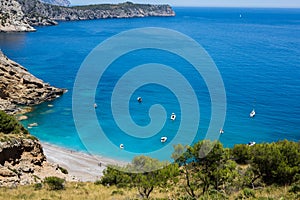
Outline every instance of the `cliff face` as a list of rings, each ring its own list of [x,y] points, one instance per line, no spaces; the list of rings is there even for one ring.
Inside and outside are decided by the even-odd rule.
[[[0,31],[31,31],[35,30],[30,26],[47,25],[55,25],[58,23],[54,20],[87,20],[92,19],[115,18],[128,18],[137,17],[160,16],[175,16],[175,13],[169,5],[160,5],[138,4],[134,4],[129,2],[118,4],[105,4],[70,7],[65,7],[42,3],[38,0],[0,0],[2,2],[1,7],[0,19],[4,22],[2,26],[0,26]],[[21,29],[17,26],[13,26],[13,24],[19,24],[23,25]],[[24,29],[24,27],[26,23],[28,27]],[[15,27],[9,29],[6,27]]]
[[[35,31],[35,29],[29,25],[22,10],[21,6],[18,1],[12,0],[0,0],[0,32],[2,31],[6,32],[15,31]]]
[[[18,111],[17,105],[23,105],[30,106],[39,104],[45,101],[50,101],[58,97],[63,94],[66,90],[53,87],[32,75],[25,68],[13,61],[8,58],[0,51],[0,109],[8,113],[14,113]]]
[[[67,6],[65,7],[70,6],[71,3],[67,0],[40,0],[41,2],[50,4],[54,5],[63,6]]]
[[[46,177],[51,176],[55,176],[69,180],[73,180],[67,175],[62,173],[58,165],[52,164],[47,162],[41,145],[39,141],[33,137],[29,135],[17,135],[13,134],[5,135],[1,134],[0,137],[0,186],[6,186],[10,187],[18,185],[23,185],[35,183],[40,182]]]
[[[113,18],[121,18],[136,17],[159,16],[174,16],[175,14],[171,7],[167,5],[159,5],[139,4],[135,4],[127,2],[120,4],[104,4],[84,6],[68,7],[63,7],[40,3],[38,0],[16,0],[21,4],[22,10],[30,20],[28,21],[32,25],[36,25],[35,21],[38,16],[42,16],[45,18],[52,20],[85,20],[90,19]]]

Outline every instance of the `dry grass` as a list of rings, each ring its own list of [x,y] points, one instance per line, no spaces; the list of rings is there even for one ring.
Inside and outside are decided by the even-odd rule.
[[[291,186],[285,186],[287,187],[282,186],[282,187],[273,186],[269,186],[267,187],[253,190],[256,196],[248,198],[243,198],[245,199],[249,199],[249,200],[253,199],[268,200],[294,200],[298,199],[300,200],[300,194],[296,194],[289,192],[289,188],[290,190]],[[242,191],[240,191],[236,193],[231,195],[229,199],[235,200],[242,196],[241,195]]]
[[[65,190],[54,191],[50,191],[44,188],[37,190],[34,189],[34,185],[26,186],[20,186],[16,188],[10,189],[12,188],[0,188],[0,199],[11,200],[33,200],[37,199],[42,200],[59,200],[57,199],[66,200],[81,200],[85,199],[92,200],[103,200],[112,199],[116,200],[131,199],[139,199],[140,197],[138,194],[136,189],[128,190],[130,189],[120,189],[113,186],[111,187],[107,187],[100,185],[96,185],[93,183],[85,183],[67,182],[66,185]],[[151,196],[155,198],[167,198],[166,194],[160,193],[155,190]]]
[[[81,200],[85,199],[90,200],[105,200],[109,199],[118,200],[140,199],[136,189],[120,189],[113,186],[111,187],[107,187],[100,185],[96,185],[93,183],[85,183],[67,182],[65,190],[55,191],[50,191],[44,188],[37,190],[34,187],[34,185],[26,186],[20,186],[16,188],[0,188],[0,199],[11,200],[37,200],[55,200],[59,199],[64,200]],[[255,190],[254,189],[255,197],[245,198],[244,199],[276,200],[278,199],[291,200],[300,199],[300,194],[294,194],[288,192],[291,187],[279,187],[272,186]],[[176,189],[160,189],[156,188],[150,195],[151,199],[177,199],[175,194]],[[240,199],[242,191],[236,193],[231,195],[228,199],[233,200]],[[215,199],[212,197],[205,197],[205,199]],[[180,194],[184,196],[186,194]]]

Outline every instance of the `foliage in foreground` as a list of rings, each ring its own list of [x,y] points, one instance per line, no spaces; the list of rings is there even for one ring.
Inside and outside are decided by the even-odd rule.
[[[220,142],[213,142],[204,140],[197,143],[192,146],[185,146],[180,145],[174,146],[174,152],[172,156],[174,163],[170,164],[163,163],[151,158],[143,156],[136,157],[131,164],[123,168],[111,166],[107,168],[100,182],[104,185],[114,185],[120,188],[137,188],[137,189],[142,198],[148,198],[155,188],[165,189],[169,188],[174,191],[174,197],[179,198],[202,198],[207,199],[212,198],[225,199],[240,191],[236,199],[252,198],[256,198],[255,189],[271,185],[287,186],[293,184],[291,191],[298,195],[300,180],[300,143],[285,140],[274,143],[266,144],[258,144],[253,146],[245,145],[237,145],[232,149],[224,148]],[[150,171],[158,166],[159,170]]]
[[[161,162],[156,159],[144,156],[138,156],[133,159],[132,163],[123,168],[114,166],[110,166],[104,171],[104,175],[100,182],[101,184],[106,185],[114,185],[121,188],[137,188],[139,195],[143,198],[149,198],[150,194],[153,192],[154,188],[162,187],[166,187],[167,183],[174,177],[179,173],[177,165],[171,165],[165,162]]]

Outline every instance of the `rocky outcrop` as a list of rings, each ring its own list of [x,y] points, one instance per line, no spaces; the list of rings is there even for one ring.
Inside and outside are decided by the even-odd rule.
[[[0,26],[0,31],[30,31],[35,30],[30,26],[49,25],[55,25],[57,24],[56,20],[68,21],[71,20],[87,20],[94,19],[117,18],[147,17],[152,16],[175,16],[175,13],[169,5],[134,4],[129,2],[118,4],[105,4],[81,6],[69,7],[58,6],[49,4],[43,3],[38,0],[0,0],[2,3],[0,18],[3,22],[3,26]],[[22,24],[21,29],[17,26],[13,29],[7,29],[13,25],[11,24]],[[28,27],[25,29],[24,27],[26,23]],[[20,17],[15,17],[16,14]],[[8,17],[11,20],[7,20]]]
[[[33,137],[29,135],[11,135],[0,136],[0,186],[6,186],[11,187],[19,185],[23,185],[41,182],[45,177],[51,176],[55,176],[69,180],[73,180],[68,175],[62,173],[59,166],[54,164],[48,163],[45,156],[41,145],[39,141]]]
[[[18,1],[12,0],[0,0],[0,31],[7,32],[17,31],[21,32],[26,31],[35,31],[35,29],[30,25],[28,23],[24,13],[23,12],[21,6]]]
[[[54,5],[63,6],[67,6],[65,7],[70,6],[71,2],[70,4],[70,1],[66,0],[40,0],[41,2],[50,4]]]
[[[58,97],[67,91],[66,90],[53,87],[32,75],[23,67],[17,63],[13,61],[8,58],[0,51],[0,109],[12,114],[18,111],[18,105],[31,106],[39,104],[45,101],[50,101]]]

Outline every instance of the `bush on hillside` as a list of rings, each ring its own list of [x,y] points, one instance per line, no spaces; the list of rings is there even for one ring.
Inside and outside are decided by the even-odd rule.
[[[60,190],[64,189],[64,184],[65,180],[58,177],[52,176],[50,177],[46,177],[44,180],[44,184],[47,185],[49,190]]]
[[[6,114],[5,112],[1,111],[0,112],[0,133],[9,134],[28,134],[28,131],[12,116]]]

